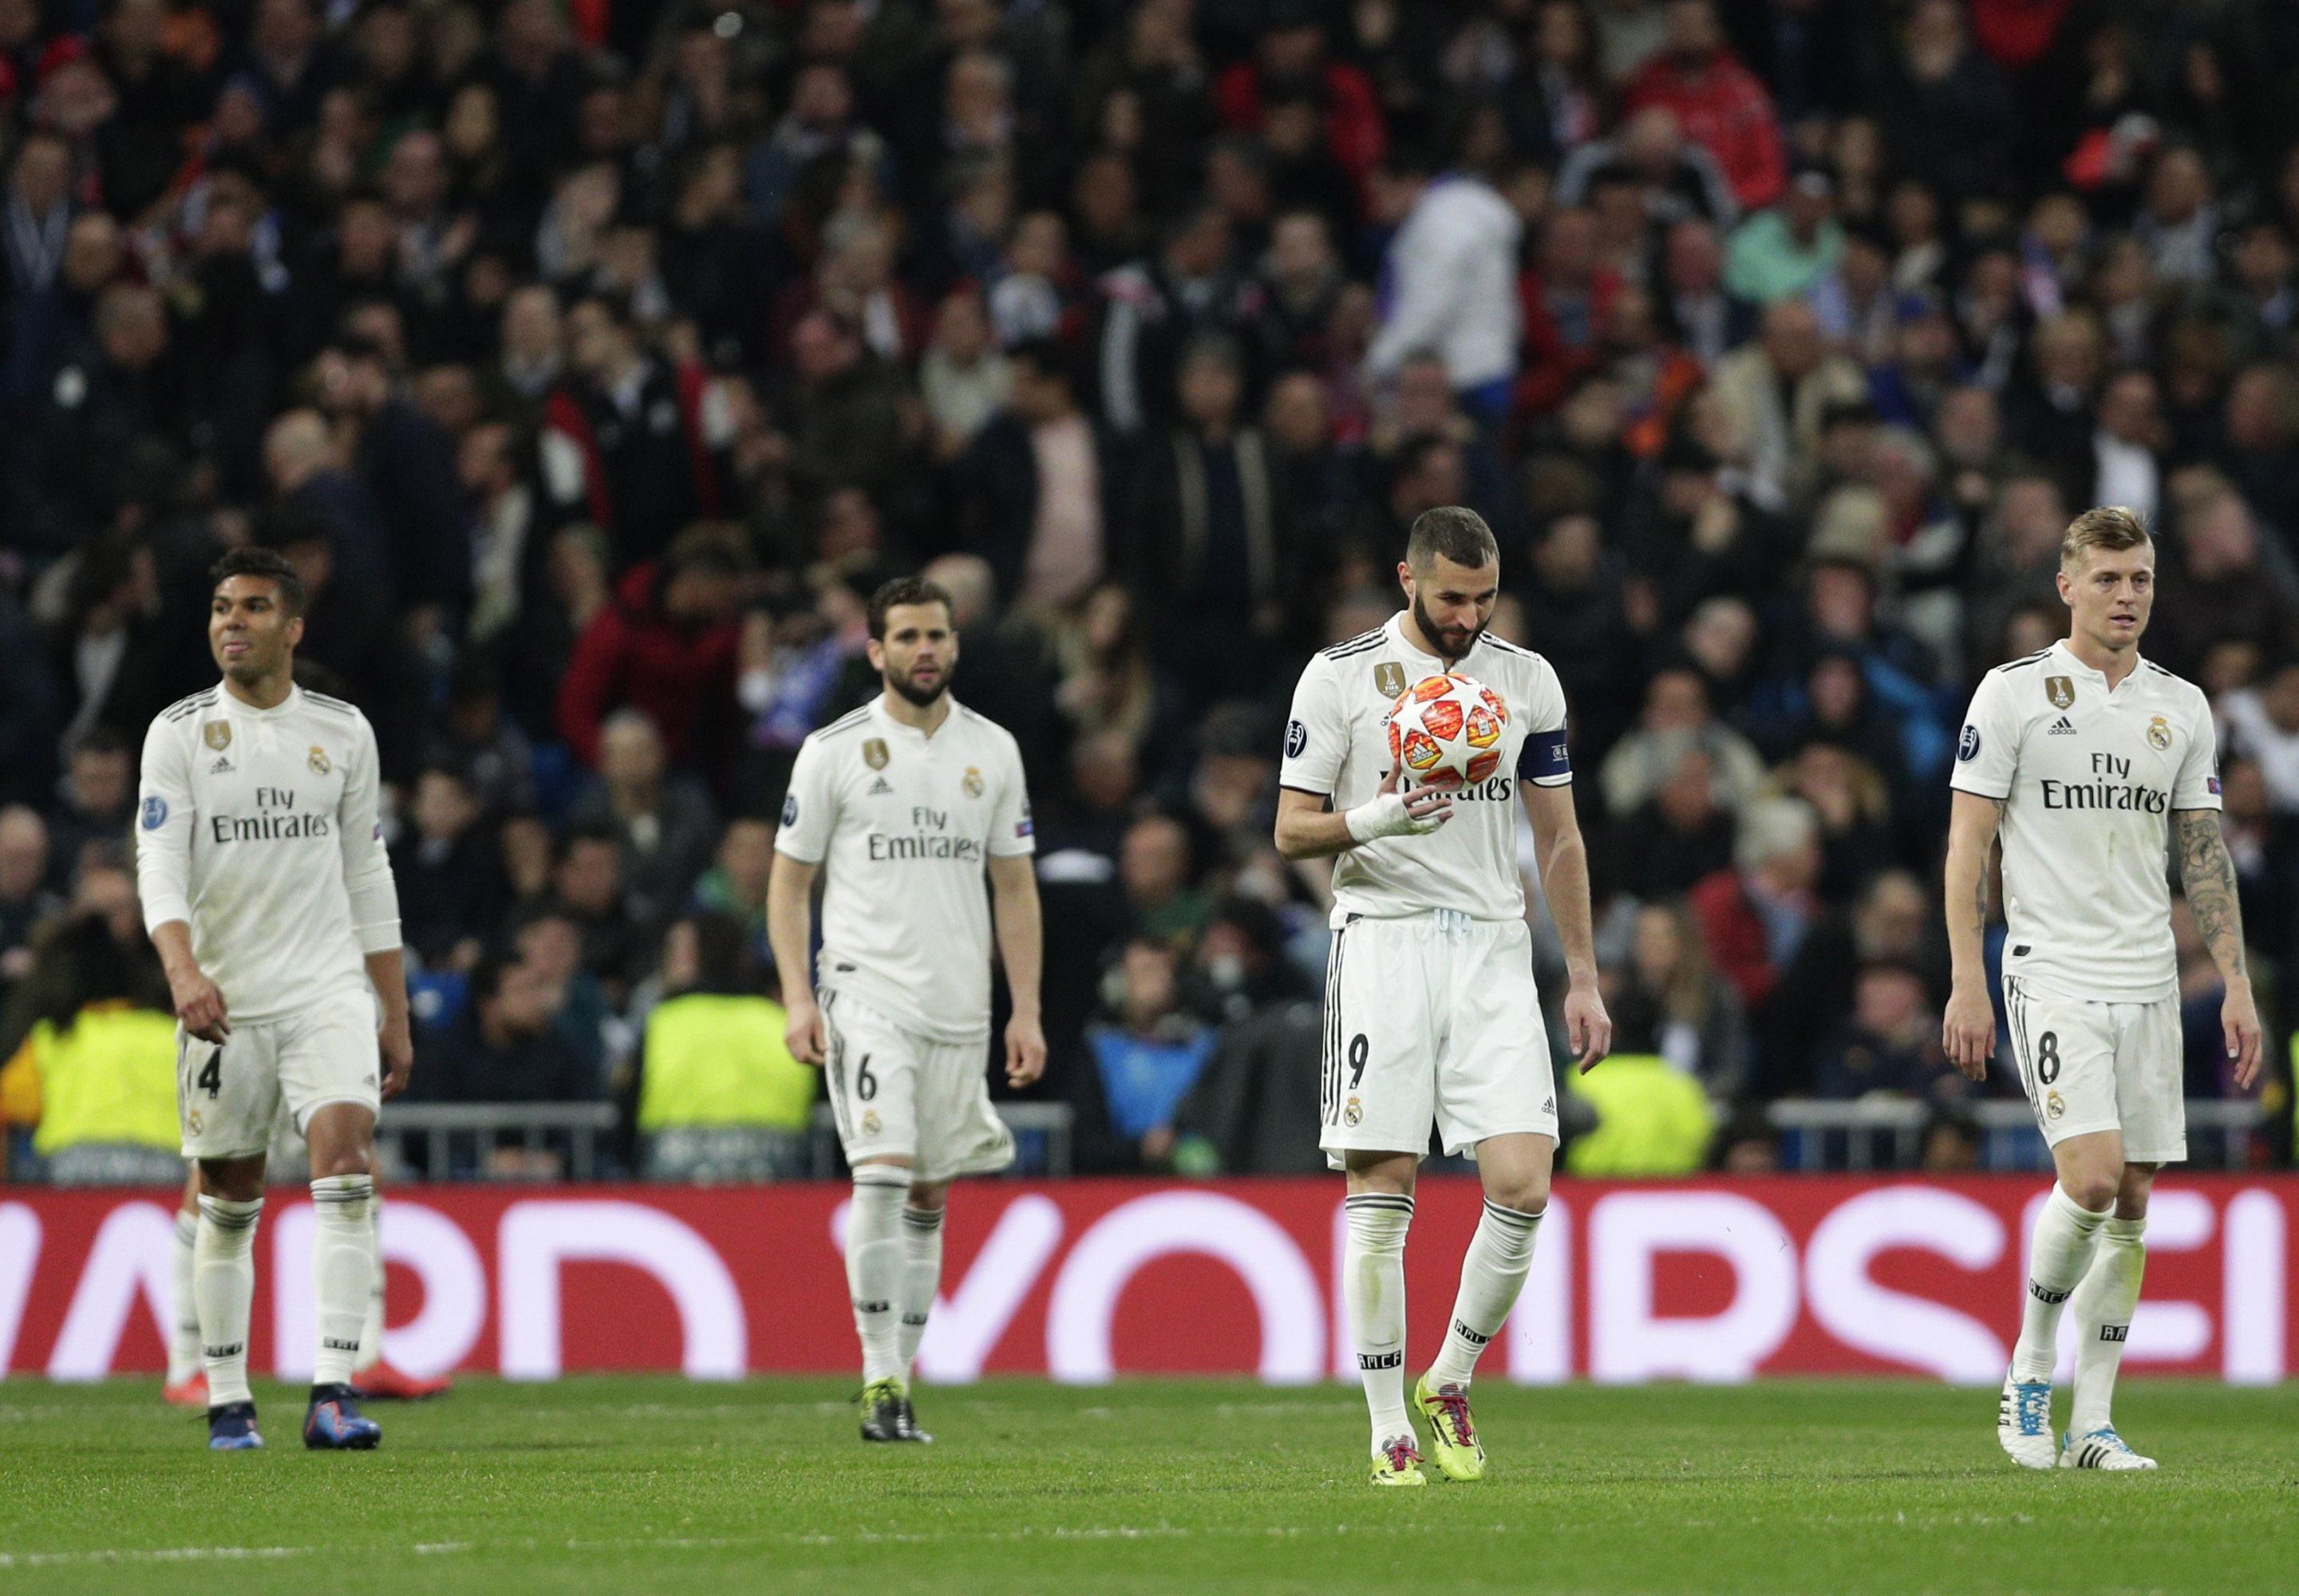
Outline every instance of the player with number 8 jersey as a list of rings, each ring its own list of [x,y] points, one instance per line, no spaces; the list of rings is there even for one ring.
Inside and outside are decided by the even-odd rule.
[[[1310,661],[1297,688],[1281,767],[1276,846],[1291,860],[1334,856],[1320,1143],[1347,1177],[1344,1289],[1372,1420],[1372,1480],[1381,1485],[1421,1484],[1419,1444],[1405,1403],[1403,1252],[1418,1163],[1435,1130],[1447,1154],[1473,1152],[1486,1198],[1443,1347],[1413,1399],[1431,1426],[1436,1465],[1453,1480],[1480,1478],[1485,1463],[1467,1400],[1473,1369],[1522,1289],[1546,1201],[1557,1132],[1556,1086],[1532,968],[1515,839],[1519,803],[1532,827],[1546,898],[1569,966],[1564,1019],[1581,1068],[1591,1068],[1608,1050],[1611,1027],[1597,992],[1586,856],[1573,812],[1564,697],[1555,671],[1541,656],[1486,634],[1498,591],[1498,550],[1489,528],[1473,511],[1444,507],[1418,518],[1397,574],[1408,607],[1376,630],[1330,647]],[[1434,708],[1468,705],[1440,719],[1415,715],[1415,739],[1476,722],[1478,749],[1445,784],[1406,787],[1392,753],[1391,715],[1407,701]],[[1405,749],[1404,763],[1437,774],[1443,751]]]
[[[2001,836],[2007,932],[2001,970],[2013,1062],[2053,1155],[2057,1182],[2036,1212],[2019,1337],[1998,1401],[1997,1442],[2022,1467],[2141,1470],[2156,1465],[2125,1444],[2109,1417],[2113,1386],[2140,1291],[2146,1210],[2154,1172],[2186,1157],[2181,1001],[2165,865],[2175,855],[2191,911],[2225,984],[2221,1022],[2237,1085],[2247,1088],[2259,1068],[2260,1028],[2247,975],[2235,877],[2221,834],[2213,719],[2204,693],[2137,653],[2155,598],[2155,545],[2134,512],[2109,505],[2079,515],[2064,534],[2057,587],[2071,618],[2065,640],[1987,673],[1976,692],[1958,744],[1944,887],[1955,986],[1942,1023],[1945,1051],[1968,1077],[1982,1079],[1996,1045],[1984,957],[1988,851]],[[2071,1307],[2079,1327],[2071,1417],[2055,1443],[2050,1417],[2058,1321]]]

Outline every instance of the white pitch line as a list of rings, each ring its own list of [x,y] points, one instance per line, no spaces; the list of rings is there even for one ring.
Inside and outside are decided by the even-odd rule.
[[[1205,1538],[1291,1539],[1307,1534],[1398,1534],[1415,1525],[1333,1525],[1331,1530],[1291,1525],[1205,1527],[1158,1524],[1145,1525],[1030,1526],[1000,1530],[940,1532],[861,1532],[840,1534],[793,1531],[732,1537],[654,1537],[422,1542],[399,1549],[420,1557],[457,1556],[485,1551],[610,1553],[728,1550],[773,1544],[812,1546],[934,1544],[945,1542],[1089,1542]],[[51,1552],[0,1552],[0,1570],[90,1566],[282,1559],[320,1555],[339,1555],[346,1550],[386,1553],[392,1547],[318,1546],[119,1548]]]

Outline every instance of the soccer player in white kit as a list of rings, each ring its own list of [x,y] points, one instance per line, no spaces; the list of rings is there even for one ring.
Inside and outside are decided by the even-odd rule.
[[[793,1054],[826,1070],[829,1100],[854,1184],[845,1236],[846,1264],[863,1364],[861,1438],[868,1442],[924,1442],[910,1396],[910,1372],[938,1290],[946,1193],[953,1177],[1003,1169],[1016,1156],[1011,1134],[992,1107],[987,1086],[992,919],[1012,1002],[1004,1049],[1007,1080],[1017,1088],[1039,1078],[1047,1055],[1040,1016],[1042,945],[1031,813],[1018,748],[1008,732],[952,700],[948,686],[959,654],[950,594],[931,581],[902,578],[880,587],[869,605],[868,657],[884,688],[869,704],[810,734],[800,748],[783,810],[768,891],[768,933],[781,977]],[[819,962],[811,957],[811,889],[826,868]]]
[[[357,1410],[350,1387],[377,1265],[369,1218],[373,1134],[379,1101],[404,1088],[413,1062],[395,890],[377,819],[379,783],[374,733],[357,708],[294,685],[293,653],[303,633],[304,589],[292,565],[271,550],[239,549],[215,566],[209,640],[223,680],[161,712],[145,737],[137,820],[137,878],[147,928],[162,960],[178,1022],[178,1096],[185,1156],[199,1162],[201,1189],[193,1284],[208,1387],[211,1449],[244,1451],[261,1445],[246,1374],[246,1343],[267,1151],[282,1101],[308,1142],[315,1217],[313,1268],[318,1339],[303,1439],[314,1450],[371,1449],[381,1432]]]
[[[1521,1291],[1548,1197],[1557,1127],[1556,1088],[1531,965],[1515,843],[1515,798],[1532,825],[1544,890],[1569,968],[1564,1016],[1583,1071],[1608,1051],[1611,1026],[1598,992],[1586,854],[1574,814],[1562,687],[1544,658],[1485,635],[1498,597],[1498,553],[1491,530],[1473,511],[1447,506],[1417,518],[1398,576],[1408,606],[1379,628],[1323,651],[1306,668],[1296,692],[1281,771],[1275,845],[1291,860],[1335,855],[1320,1143],[1347,1176],[1344,1293],[1371,1418],[1372,1480],[1380,1486],[1425,1483],[1404,1391],[1404,1249],[1418,1165],[1435,1126],[1448,1155],[1473,1149],[1486,1201],[1466,1257],[1445,1344],[1413,1397],[1432,1428],[1437,1466],[1455,1481],[1481,1478],[1485,1459],[1467,1401],[1473,1367]],[[1499,772],[1473,788],[1402,792],[1390,760],[1386,722],[1394,700],[1420,679],[1457,670],[1498,693],[1509,712]]]
[[[2157,1467],[2124,1443],[2110,1420],[2112,1393],[2141,1285],[2146,1208],[2154,1172],[2186,1157],[2180,999],[2164,858],[2175,852],[2187,902],[2225,985],[2221,1023],[2237,1084],[2248,1087],[2259,1069],[2261,1030],[2246,968],[2235,876],[2220,831],[2214,722],[2204,692],[2138,654],[2154,595],[2155,547],[2136,513],[2105,506],[2079,515],[2065,533],[2058,588],[2072,619],[2066,640],[1989,671],[1975,692],[1958,745],[1945,888],[1954,990],[1944,1018],[1944,1048],[1965,1076],[1982,1079],[1996,1043],[1983,960],[1988,853],[2000,833],[2006,928],[2003,985],[2013,1060],[2054,1158],[2057,1180],[2034,1226],[2021,1330],[1998,1406],[1998,1442],[2022,1467],[2134,1470]],[[2079,1329],[2071,1421],[2055,1446],[2049,1413],[2057,1324],[2071,1304]]]

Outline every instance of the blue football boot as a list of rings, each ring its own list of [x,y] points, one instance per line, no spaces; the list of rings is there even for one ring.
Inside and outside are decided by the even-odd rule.
[[[362,1416],[354,1404],[353,1392],[347,1384],[313,1386],[303,1432],[305,1447],[313,1450],[373,1450],[380,1441],[380,1427],[376,1422]]]
[[[253,1401],[239,1401],[208,1409],[209,1450],[216,1451],[261,1450],[264,1443],[256,1426],[256,1410]]]

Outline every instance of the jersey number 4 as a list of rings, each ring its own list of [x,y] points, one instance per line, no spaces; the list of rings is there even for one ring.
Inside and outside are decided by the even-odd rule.
[[[218,1046],[210,1056],[195,1080],[195,1086],[204,1090],[212,1100],[220,1094],[221,1047]]]

